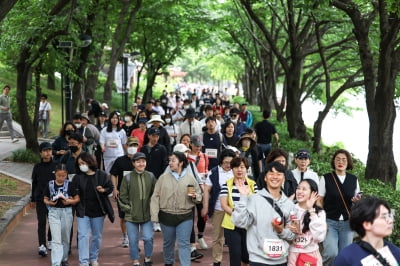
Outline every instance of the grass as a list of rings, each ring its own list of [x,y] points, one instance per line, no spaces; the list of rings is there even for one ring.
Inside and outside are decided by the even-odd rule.
[[[31,185],[0,173],[0,195],[5,196],[18,196],[22,197],[27,195],[31,190]],[[9,209],[14,206],[16,202],[8,201],[0,201],[0,217],[3,217],[4,213]]]

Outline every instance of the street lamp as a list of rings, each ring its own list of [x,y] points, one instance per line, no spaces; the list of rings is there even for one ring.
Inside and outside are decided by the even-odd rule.
[[[82,48],[86,47],[90,45],[92,41],[91,36],[84,34],[78,36],[79,40],[76,45],[71,41],[60,41],[58,47],[63,49],[67,52],[66,59],[68,63],[69,68],[73,58],[74,48]],[[64,98],[65,100],[65,115],[66,121],[70,121],[72,116],[71,104],[72,98],[72,90],[71,86],[72,86],[70,77],[68,73],[64,75],[64,79],[65,77],[63,91],[61,96],[62,98],[62,112],[64,112]],[[64,124],[64,113],[62,116],[62,124]]]

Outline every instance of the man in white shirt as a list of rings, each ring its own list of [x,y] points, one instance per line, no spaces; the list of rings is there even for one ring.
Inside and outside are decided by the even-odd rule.
[[[48,136],[48,127],[50,120],[50,116],[51,106],[47,99],[48,98],[46,94],[42,94],[41,97],[41,99],[39,107],[39,128],[41,135],[42,133],[43,138],[47,138]]]
[[[200,135],[202,132],[202,123],[196,119],[195,118],[195,110],[191,108],[190,108],[186,110],[185,119],[185,120],[180,126],[179,134],[177,139],[180,140],[180,137],[185,134],[189,134],[190,136],[195,135]]]
[[[312,170],[309,167],[311,160],[309,151],[302,149],[296,153],[295,158],[295,164],[297,165],[296,169],[292,170],[293,175],[296,180],[298,185],[303,179],[310,179],[314,180],[318,185],[319,183],[319,178],[317,174]]]

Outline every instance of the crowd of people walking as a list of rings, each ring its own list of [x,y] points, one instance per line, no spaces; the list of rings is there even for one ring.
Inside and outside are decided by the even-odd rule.
[[[59,135],[52,144],[45,142],[40,144],[41,162],[35,165],[32,174],[32,206],[36,206],[38,222],[38,254],[45,257],[51,249],[51,265],[67,265],[73,239],[73,221],[76,216],[79,262],[80,266],[95,266],[101,263],[100,251],[104,221],[107,216],[113,223],[115,218],[110,199],[117,201],[119,225],[121,232],[121,247],[128,248],[132,265],[152,266],[154,232],[161,232],[163,239],[162,251],[165,266],[176,263],[175,252],[176,245],[180,264],[186,266],[203,257],[201,249],[212,248],[213,266],[222,265],[224,244],[229,247],[229,265],[275,265],[279,266],[318,265],[396,265],[400,260],[400,249],[383,239],[393,231],[393,215],[386,201],[371,197],[363,197],[357,177],[349,172],[353,167],[353,161],[349,151],[342,149],[336,150],[331,159],[332,171],[320,177],[310,169],[311,155],[307,149],[298,150],[294,156],[295,169],[289,169],[289,155],[279,144],[279,136],[274,125],[268,120],[272,112],[267,110],[262,113],[263,119],[254,125],[253,116],[245,104],[231,103],[227,92],[193,91],[186,95],[165,90],[159,99],[152,99],[144,104],[139,96],[130,111],[123,114],[115,110],[108,114],[91,99],[86,102],[91,104],[89,113],[77,114],[62,126]],[[212,243],[207,243],[203,237],[206,226],[212,226]],[[362,240],[353,245],[354,230]],[[139,250],[140,238],[144,244],[144,251]],[[46,232],[47,220],[51,230]]]

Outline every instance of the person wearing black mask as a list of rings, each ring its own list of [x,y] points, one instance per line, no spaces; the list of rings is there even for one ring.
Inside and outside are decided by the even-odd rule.
[[[73,175],[77,173],[79,173],[78,172],[75,166],[76,158],[82,153],[83,149],[82,150],[83,144],[83,139],[81,135],[76,133],[73,133],[73,134],[69,136],[68,142],[69,146],[69,151],[65,154],[63,156],[60,160],[60,163],[66,164],[66,165],[69,175]]]
[[[76,128],[74,124],[71,122],[66,122],[63,126],[58,137],[55,140],[52,145],[52,150],[53,160],[57,162],[59,162],[61,158],[65,154],[69,151],[69,146],[68,142],[69,136],[75,132],[76,132]]]

